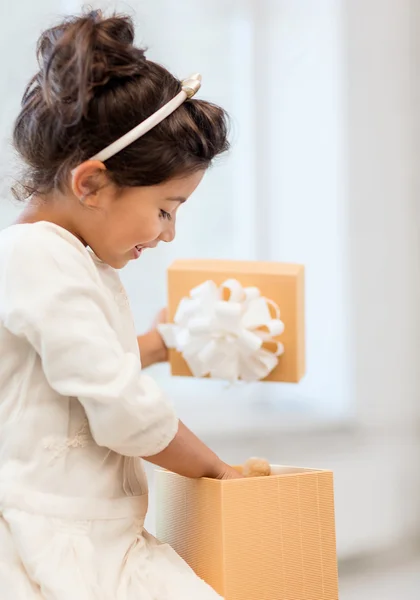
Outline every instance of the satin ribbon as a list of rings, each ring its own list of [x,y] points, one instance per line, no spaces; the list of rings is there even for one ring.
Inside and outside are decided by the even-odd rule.
[[[180,352],[195,378],[207,376],[232,382],[239,380],[251,382],[265,379],[278,364],[278,357],[284,353],[284,346],[275,339],[284,332],[284,325],[280,318],[280,309],[276,303],[261,296],[260,290],[256,287],[243,287],[236,279],[230,279],[218,287],[213,281],[207,281],[191,290],[189,297],[183,297],[177,309],[173,324],[159,324],[159,331],[167,347]]]

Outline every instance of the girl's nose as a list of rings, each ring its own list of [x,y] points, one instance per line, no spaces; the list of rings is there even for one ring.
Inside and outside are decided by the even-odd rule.
[[[174,239],[176,234],[175,223],[175,219],[173,219],[173,220],[167,223],[163,232],[161,233],[160,238],[161,241],[168,243],[172,242]]]

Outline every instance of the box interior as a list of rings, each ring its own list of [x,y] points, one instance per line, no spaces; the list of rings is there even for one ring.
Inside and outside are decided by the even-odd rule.
[[[321,472],[321,469],[315,469],[299,467],[271,464],[271,475],[274,476],[288,475],[308,473]],[[235,465],[234,467],[238,472],[242,473],[242,465]]]

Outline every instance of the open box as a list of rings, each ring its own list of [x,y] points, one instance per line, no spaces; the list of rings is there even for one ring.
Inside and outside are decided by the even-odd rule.
[[[208,479],[191,480],[166,471],[157,471],[156,476],[157,508],[157,536],[163,543],[169,543],[190,566],[226,600],[338,600],[338,586],[335,531],[333,476],[331,471],[272,465],[272,476],[221,481]]]

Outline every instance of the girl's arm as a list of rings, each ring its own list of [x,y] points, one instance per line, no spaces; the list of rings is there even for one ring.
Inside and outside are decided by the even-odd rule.
[[[165,450],[154,456],[144,457],[147,461],[166,469],[187,477],[195,478],[206,477],[220,479],[229,479],[243,477],[234,469],[225,463],[190,431],[183,423],[179,422],[178,432],[174,439]],[[154,328],[144,335],[138,337],[138,341],[141,359],[142,367],[146,368],[158,362],[165,362],[168,358],[168,351],[161,337],[156,328],[156,324],[167,322],[167,313],[165,308],[158,315],[154,324]]]
[[[157,330],[157,325],[167,322],[167,309],[162,309],[155,318],[152,329],[145,334],[137,337],[142,367],[146,368],[154,364],[168,361],[168,350],[164,343],[164,342]]]
[[[15,226],[3,236],[0,251],[0,278],[2,289],[0,296],[0,314],[5,327],[16,337],[27,341],[39,356],[45,377],[52,389],[62,396],[63,411],[68,397],[76,397],[85,410],[93,437],[97,444],[123,455],[136,457],[157,454],[167,447],[178,433],[178,418],[159,386],[141,370],[138,355],[123,347],[113,325],[113,307],[99,283],[96,269],[82,244],[66,231],[45,223]]]
[[[145,334],[137,337],[142,367],[146,368],[154,364],[167,361],[168,357],[168,351],[164,343],[162,338],[156,329],[153,329]]]
[[[155,456],[145,457],[147,461],[183,476],[193,478],[207,477],[217,479],[231,479],[243,477],[236,470],[222,461],[180,421],[177,434],[167,448]]]

